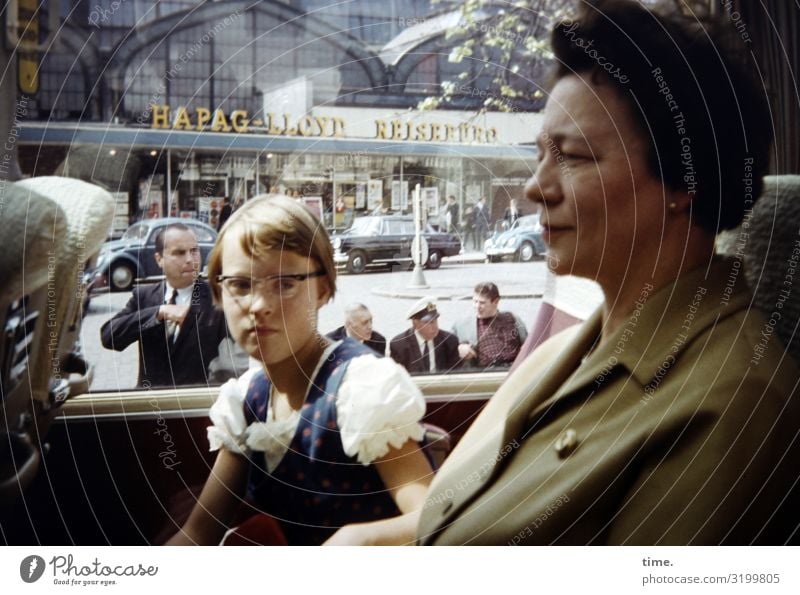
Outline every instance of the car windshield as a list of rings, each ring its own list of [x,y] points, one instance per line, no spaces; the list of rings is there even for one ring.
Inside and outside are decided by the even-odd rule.
[[[124,240],[142,240],[146,238],[148,234],[149,230],[149,225],[143,223],[133,225],[126,230],[121,239]]]
[[[374,217],[363,217],[355,219],[349,231],[347,232],[358,235],[365,235],[378,234],[380,231],[381,222],[380,218]]]

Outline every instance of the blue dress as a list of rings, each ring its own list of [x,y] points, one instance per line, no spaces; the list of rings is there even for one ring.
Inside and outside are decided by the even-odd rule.
[[[265,458],[260,450],[248,453],[251,464],[248,485],[248,496],[258,508],[278,520],[290,545],[319,545],[345,524],[378,520],[400,514],[390,494],[386,489],[374,465],[364,465],[345,453],[337,422],[336,395],[351,359],[367,354],[374,355],[372,350],[351,339],[345,339],[331,353],[319,369],[300,414],[300,421],[286,453],[272,473],[267,470]],[[253,376],[248,387],[244,405],[246,423],[266,422],[271,384],[262,370]]]

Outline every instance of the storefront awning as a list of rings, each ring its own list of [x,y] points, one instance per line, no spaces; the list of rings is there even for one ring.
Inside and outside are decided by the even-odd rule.
[[[536,158],[536,147],[524,145],[502,145],[396,141],[350,138],[329,138],[289,136],[273,136],[253,133],[243,134],[165,130],[145,128],[131,128],[115,125],[98,125],[30,122],[23,125],[20,134],[20,142],[26,145],[102,145],[110,148],[135,149],[182,150],[210,152],[261,152],[346,154],[416,156],[431,156],[476,159],[481,158],[530,160]]]

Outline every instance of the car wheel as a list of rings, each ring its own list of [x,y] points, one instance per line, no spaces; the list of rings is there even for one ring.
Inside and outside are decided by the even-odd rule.
[[[439,252],[434,250],[430,252],[426,265],[430,269],[437,269],[441,266],[442,258]]]
[[[495,255],[490,255],[485,258],[487,258],[487,262],[492,263],[496,263],[500,261],[500,257],[499,257]]]
[[[357,250],[351,252],[347,265],[347,270],[349,273],[358,274],[362,273],[366,270],[367,260],[366,254],[361,251]]]
[[[127,291],[131,289],[135,276],[135,272],[132,266],[128,263],[122,263],[113,264],[110,270],[109,280],[112,291]]]
[[[536,255],[536,251],[534,245],[530,242],[527,241],[523,242],[518,251],[518,260],[521,262],[529,262],[533,260]]]

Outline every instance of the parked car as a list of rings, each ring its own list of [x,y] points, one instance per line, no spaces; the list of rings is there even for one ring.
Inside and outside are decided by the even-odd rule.
[[[542,227],[539,221],[539,213],[521,217],[509,228],[496,229],[494,235],[485,241],[484,250],[488,262],[499,262],[502,258],[510,256],[519,261],[526,262],[533,260],[537,255],[543,255],[546,251],[546,245],[542,237]]]
[[[384,265],[396,263],[407,263],[412,261],[412,245],[415,235],[414,222],[412,216],[392,215],[357,217],[350,228],[344,232],[333,236],[334,260],[337,266],[344,267],[351,273],[362,273],[370,265]],[[456,235],[437,231],[428,225],[422,234],[427,251],[426,268],[438,269],[443,257],[459,254],[462,244]]]
[[[89,290],[96,290],[111,286],[111,291],[129,291],[136,279],[163,274],[155,261],[155,241],[158,234],[165,226],[174,223],[183,223],[193,230],[197,238],[202,257],[202,266],[204,266],[217,237],[217,232],[211,226],[196,220],[170,217],[164,218],[143,220],[130,226],[119,240],[107,242],[101,248]]]

